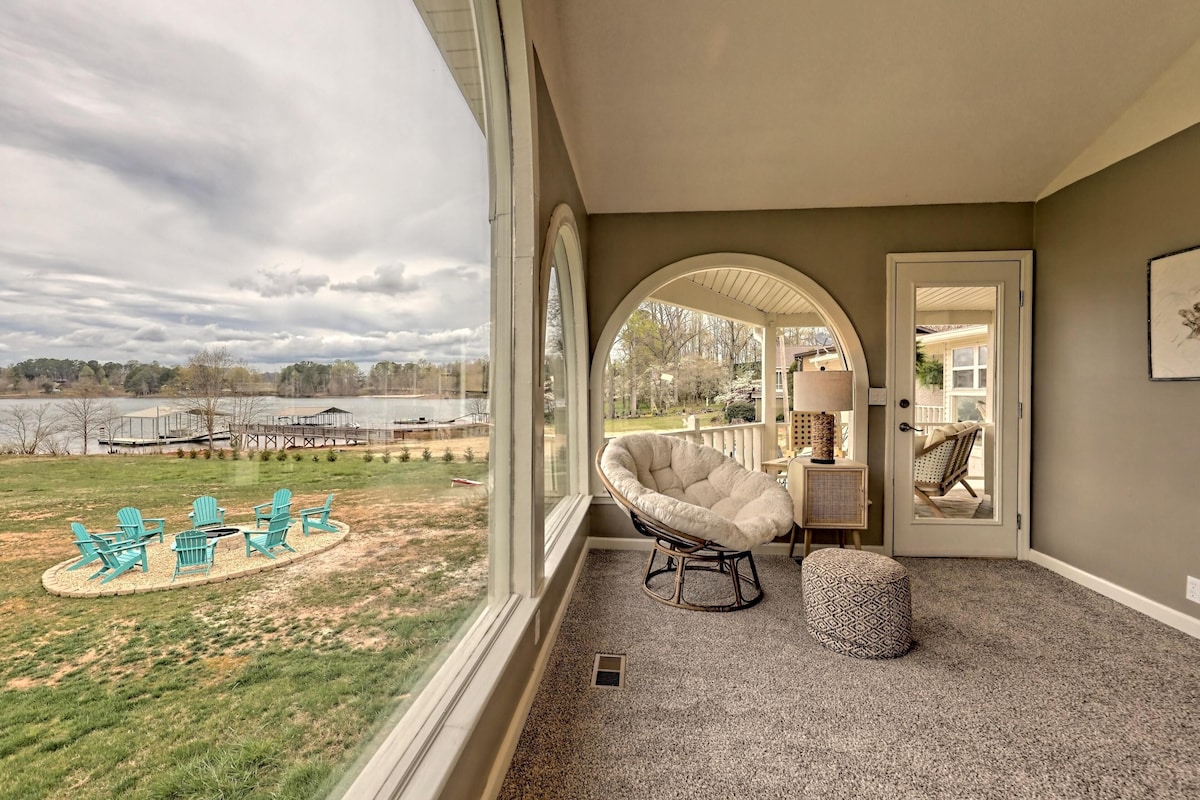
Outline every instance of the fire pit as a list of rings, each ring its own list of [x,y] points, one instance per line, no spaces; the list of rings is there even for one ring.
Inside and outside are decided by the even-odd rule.
[[[234,527],[218,527],[205,529],[206,538],[210,539],[218,539],[240,533],[242,529]]]

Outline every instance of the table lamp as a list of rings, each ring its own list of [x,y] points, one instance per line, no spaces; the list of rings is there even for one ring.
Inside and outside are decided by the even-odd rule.
[[[827,371],[822,367],[820,371],[798,371],[793,374],[794,411],[820,412],[813,424],[812,463],[834,464],[834,437],[839,428],[838,420],[833,413],[853,409],[853,373],[849,371]]]

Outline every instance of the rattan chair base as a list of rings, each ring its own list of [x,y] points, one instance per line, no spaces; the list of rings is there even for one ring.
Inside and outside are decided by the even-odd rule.
[[[653,599],[668,606],[696,611],[726,612],[751,608],[763,599],[763,592],[751,551],[736,551],[711,547],[686,547],[677,542],[656,538],[646,566],[642,590]],[[710,572],[728,575],[730,580],[730,595],[713,603],[691,602],[685,597],[686,578],[689,572]],[[656,590],[649,585],[655,577],[669,573],[674,573],[669,595]],[[661,555],[662,566],[654,567]]]

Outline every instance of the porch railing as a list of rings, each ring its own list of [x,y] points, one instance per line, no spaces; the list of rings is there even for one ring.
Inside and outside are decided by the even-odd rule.
[[[944,408],[940,405],[916,405],[914,409],[914,423],[918,426],[924,423],[938,423],[942,422],[945,414]]]
[[[662,435],[673,436],[712,447],[731,457],[745,468],[756,471],[760,469],[763,460],[768,460],[775,457],[775,448],[771,447],[768,452],[764,447],[764,436],[765,426],[762,422],[714,427],[707,427],[696,430],[688,429],[664,430],[654,431]],[[614,437],[606,434],[606,440]]]

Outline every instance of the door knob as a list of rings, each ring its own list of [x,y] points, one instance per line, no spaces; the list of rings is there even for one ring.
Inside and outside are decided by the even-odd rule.
[[[912,426],[906,422],[901,422],[898,429],[902,432],[908,432],[912,431],[914,432],[923,433],[925,429],[916,428]]]

